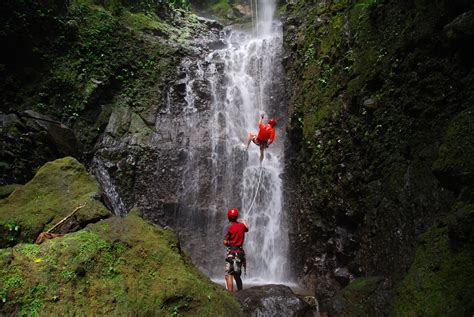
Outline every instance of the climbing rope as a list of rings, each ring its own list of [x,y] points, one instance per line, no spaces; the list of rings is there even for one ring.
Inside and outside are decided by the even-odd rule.
[[[258,181],[257,186],[253,199],[249,208],[247,212],[248,213],[250,213],[255,202],[258,192],[261,182],[261,180],[263,172],[263,165],[261,162],[260,167],[260,172]]]
[[[250,3],[251,8],[252,24],[252,30],[255,26],[254,21],[254,13],[253,4],[253,0],[251,0]]]
[[[256,24],[256,33],[258,37],[259,34],[259,28],[258,13],[258,0],[255,0],[255,8]]]

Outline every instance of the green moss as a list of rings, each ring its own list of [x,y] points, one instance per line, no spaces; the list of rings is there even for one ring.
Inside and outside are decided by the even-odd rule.
[[[8,196],[15,190],[21,187],[23,185],[17,184],[8,184],[10,185],[6,185],[0,186],[0,199],[4,198]]]
[[[228,13],[231,8],[228,0],[219,0],[218,2],[212,5],[212,10],[216,12],[218,16],[219,15],[224,16]]]
[[[15,191],[6,199],[0,202],[0,231],[4,234],[1,239],[1,246],[11,245],[18,241],[30,242],[34,241],[39,233],[48,229],[75,209],[79,205],[86,203],[85,207],[78,211],[75,217],[76,221],[81,224],[110,216],[108,211],[95,197],[101,192],[98,184],[86,171],[83,165],[72,157],[68,157],[48,163],[41,168],[30,182]]]
[[[212,283],[194,268],[188,257],[180,253],[176,236],[171,232],[146,223],[136,212],[131,212],[127,218],[111,218],[60,238],[49,240],[40,245],[25,244],[14,247],[15,258],[0,271],[0,281],[9,281],[5,288],[7,300],[4,306],[0,306],[0,313],[9,313],[20,307],[22,314],[29,315],[39,311],[43,314],[61,315],[65,314],[82,315],[111,314],[120,316],[129,315],[161,315],[184,314],[192,316],[225,315],[240,315],[240,309],[235,299],[223,289]]]
[[[383,279],[382,277],[362,277],[364,278],[359,278],[353,281],[343,289],[331,300],[333,309],[335,309],[334,314],[338,315],[342,313],[348,314],[355,316],[371,316],[377,314],[374,307],[377,302],[377,294],[379,286]]]
[[[474,112],[470,110],[461,113],[452,119],[444,137],[443,143],[440,146],[437,159],[433,165],[433,170],[448,186],[452,187],[459,188],[467,184],[471,184],[474,179]]]
[[[474,286],[472,282],[474,278],[474,252],[470,244],[458,249],[451,249],[448,234],[448,228],[443,224],[439,226],[433,226],[424,234],[420,238],[420,244],[416,252],[415,259],[399,290],[399,297],[395,305],[395,316],[417,315],[422,316],[461,316],[474,312]]]
[[[133,28],[139,30],[145,30],[150,29],[152,30],[157,29],[161,29],[163,26],[158,17],[152,13],[132,13],[126,10],[123,14],[123,18],[126,23]]]

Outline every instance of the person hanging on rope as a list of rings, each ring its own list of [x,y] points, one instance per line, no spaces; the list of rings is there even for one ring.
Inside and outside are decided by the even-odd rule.
[[[251,132],[247,141],[246,147],[247,151],[251,141],[260,147],[260,161],[263,161],[264,157],[264,151],[268,146],[274,142],[275,136],[275,132],[274,127],[277,123],[275,119],[271,118],[266,125],[263,122],[264,114],[262,114],[259,121],[259,130],[258,134],[256,134]]]
[[[239,214],[237,208],[232,208],[227,211],[227,216],[230,223],[224,240],[224,244],[227,248],[225,263],[225,276],[226,288],[231,292],[233,292],[233,279],[235,279],[238,291],[242,290],[243,286],[241,277],[242,267],[244,268],[244,272],[246,272],[246,262],[245,253],[243,247],[246,232],[248,232],[248,225],[245,219],[237,220]]]

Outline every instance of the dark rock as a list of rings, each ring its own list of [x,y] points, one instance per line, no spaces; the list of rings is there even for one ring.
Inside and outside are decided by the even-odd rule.
[[[23,116],[33,119],[35,122],[47,132],[52,142],[60,153],[65,156],[77,156],[78,150],[79,150],[76,138],[73,131],[69,128],[63,124],[47,116],[38,113],[32,110],[26,110],[23,114]]]
[[[71,129],[50,117],[43,115],[31,110],[28,110],[21,113],[9,114],[0,114],[0,146],[3,150],[0,154],[0,184],[17,183],[24,183],[30,179],[33,175],[34,171],[46,162],[60,157],[69,156],[78,156],[79,150],[79,146],[75,136]]]
[[[348,285],[352,278],[352,277],[348,269],[344,267],[345,268],[337,268],[334,272],[334,277],[343,287],[347,285]]]
[[[445,133],[443,141],[439,148],[438,156],[432,167],[434,173],[443,184],[445,186],[452,189],[459,190],[465,186],[472,186],[474,179],[474,135],[472,132],[472,127],[474,123],[474,111],[469,110],[461,113],[451,120],[450,124]]]
[[[457,17],[451,22],[444,27],[444,31],[446,35],[449,39],[465,39],[474,36],[474,10],[472,10],[462,14]]]
[[[448,218],[448,235],[450,243],[453,248],[458,248],[464,245],[474,245],[474,205],[470,204],[459,204]]]
[[[293,293],[293,292],[288,286],[280,285],[265,285],[263,286],[255,286],[235,293],[236,297],[241,304],[245,312],[251,316],[312,316],[313,311],[312,307],[301,298]]]
[[[221,40],[217,40],[219,41],[216,41],[208,43],[208,48],[211,50],[215,50],[222,49],[226,47],[226,43]]]
[[[373,110],[377,108],[379,103],[377,100],[371,99],[366,99],[363,103],[364,108]]]
[[[211,29],[223,30],[223,25],[217,21],[216,20],[208,19],[207,19],[203,17],[199,17],[197,18],[199,22],[203,23]]]

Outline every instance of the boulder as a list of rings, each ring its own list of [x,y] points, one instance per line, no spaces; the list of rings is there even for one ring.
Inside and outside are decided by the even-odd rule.
[[[472,227],[473,221],[473,206],[463,204],[454,208],[447,222],[443,220],[432,226],[423,234],[419,238],[419,242],[414,261],[400,285],[398,289],[398,297],[394,304],[394,316],[471,316],[474,312],[474,286],[472,282],[474,278],[474,256]]]
[[[242,312],[237,301],[223,288],[213,283],[196,269],[188,257],[182,253],[176,237],[171,231],[146,223],[135,209],[125,218],[113,217],[88,226],[84,229],[61,237],[45,241],[42,245],[20,244],[12,248],[0,249],[0,282],[2,286],[0,294],[0,315],[43,315],[60,316],[69,315],[92,316],[179,316],[183,315],[202,316],[243,316]]]
[[[23,185],[17,184],[10,184],[6,185],[0,186],[0,199],[3,199],[9,196],[12,192],[18,188],[19,188]]]
[[[63,124],[49,117],[36,112],[32,110],[27,110],[22,113],[21,117],[29,120],[33,120],[39,127],[48,133],[49,138],[52,144],[54,144],[58,152],[63,155],[77,155],[78,151],[78,146],[76,138],[74,132],[69,128]]]
[[[323,307],[329,312],[330,316],[378,316],[387,315],[386,307],[389,296],[388,288],[390,287],[389,283],[381,277],[365,277],[354,280],[346,287],[337,293],[336,296],[323,303]]]
[[[312,316],[313,310],[310,305],[297,295],[296,296],[289,287],[284,285],[264,285],[262,286],[255,286],[235,293],[238,300],[241,304],[243,306],[244,312],[251,316]]]
[[[452,21],[444,27],[444,31],[446,35],[449,39],[466,39],[474,36],[474,10],[470,10],[458,16]]]
[[[46,162],[65,156],[77,156],[79,147],[75,135],[71,129],[50,117],[43,115],[31,110],[28,110],[20,113],[0,114],[0,146],[2,149],[0,156],[0,184],[19,183],[25,183],[34,175],[34,171]]]
[[[33,179],[22,187],[18,188],[7,198],[0,202],[0,247],[10,246],[20,242],[27,242],[32,243],[42,231],[46,231],[74,210],[79,205],[86,203],[86,206],[79,210],[76,214],[57,229],[56,233],[64,233],[77,230],[88,224],[110,216],[110,212],[99,201],[101,190],[98,184],[86,171],[83,165],[70,156],[46,164],[38,171]]]
[[[438,156],[432,167],[433,172],[443,184],[450,189],[459,190],[466,186],[471,188],[474,180],[474,135],[472,132],[472,127],[474,123],[474,111],[470,110],[462,112],[452,119],[446,132],[442,143],[439,148]]]

